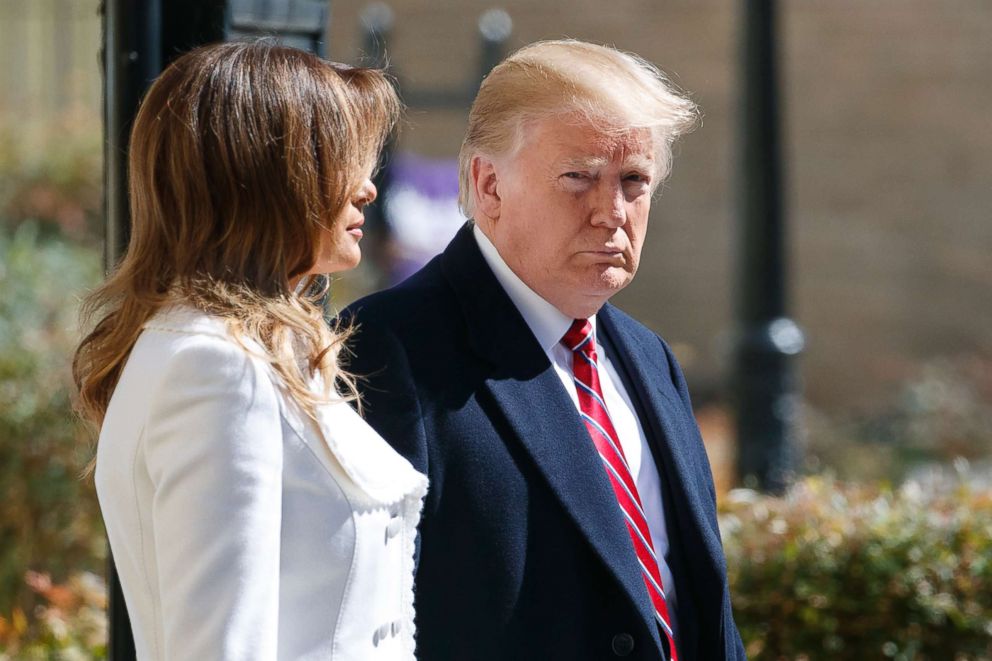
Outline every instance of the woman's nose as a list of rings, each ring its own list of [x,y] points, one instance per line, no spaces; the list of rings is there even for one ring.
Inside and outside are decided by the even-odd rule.
[[[365,204],[372,204],[379,195],[379,191],[372,182],[372,179],[366,179],[364,184],[362,185],[365,195]]]
[[[366,179],[359,189],[356,199],[356,204],[359,206],[364,206],[373,202],[377,197],[377,189],[373,182],[369,179]]]

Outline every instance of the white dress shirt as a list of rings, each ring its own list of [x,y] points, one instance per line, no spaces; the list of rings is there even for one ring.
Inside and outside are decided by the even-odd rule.
[[[592,325],[598,362],[598,372],[604,399],[640,496],[656,553],[673,630],[677,627],[675,608],[676,600],[674,581],[666,559],[669,548],[669,542],[665,521],[660,477],[644,431],[631,400],[611,358],[596,334],[596,315],[588,319]],[[572,352],[560,341],[574,321],[540,296],[521,280],[504,261],[496,248],[476,224],[473,233],[484,258],[548,357],[577,410],[581,409],[573,379]]]

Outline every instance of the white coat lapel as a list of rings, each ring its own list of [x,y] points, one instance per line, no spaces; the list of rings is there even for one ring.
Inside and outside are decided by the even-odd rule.
[[[364,499],[370,504],[392,504],[409,497],[423,498],[427,489],[427,478],[413,468],[411,464],[397,452],[344,401],[318,408],[318,427],[326,445],[358,491],[354,496],[359,499]]]

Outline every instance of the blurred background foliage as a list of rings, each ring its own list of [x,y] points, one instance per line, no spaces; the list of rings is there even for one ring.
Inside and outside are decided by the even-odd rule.
[[[971,473],[965,461],[957,461],[958,473],[934,472],[923,478],[906,482],[899,488],[846,484],[814,476],[794,486],[785,498],[766,497],[748,490],[732,490],[724,500],[721,515],[736,619],[752,660],[795,659],[992,659],[992,483]]]
[[[91,457],[91,435],[71,412],[70,356],[77,340],[77,305],[80,295],[102,277],[100,210],[102,184],[99,117],[94,114],[75,113],[47,121],[0,125],[0,399],[0,608],[0,653],[16,659],[47,658],[45,650],[60,650],[70,657],[74,650],[87,658],[100,654],[105,643],[102,578],[106,548],[92,481],[81,477]]]
[[[78,106],[52,116],[0,123],[0,224],[10,232],[27,221],[35,223],[40,231],[50,238],[59,237],[91,249],[99,250],[103,235],[102,196],[102,130],[97,108],[82,108]]]
[[[732,471],[734,448],[725,411],[718,398],[702,401],[698,414],[720,487],[721,517],[736,615],[752,659],[992,659],[992,359],[986,354],[961,351],[954,344],[933,346],[932,356],[900,371],[900,385],[858,410],[811,401],[802,409],[803,476],[783,499],[735,489]],[[96,0],[72,5],[90,24],[76,30],[75,46],[90,54],[72,74],[79,97],[52,103],[44,113],[0,103],[0,557],[0,659],[104,659],[106,633],[104,571],[106,547],[92,482],[81,475],[92,454],[92,435],[71,413],[69,363],[78,335],[76,315],[79,298],[102,277],[102,146],[95,54],[100,36],[94,27]],[[360,289],[347,281],[334,289],[339,303]],[[696,216],[674,210],[667,231]],[[673,191],[699,178],[691,168]],[[954,317],[948,322],[965,327],[980,320]],[[411,121],[429,122],[414,109]],[[340,2],[344,17],[355,8]],[[706,254],[709,261],[723,261],[723,255]],[[699,152],[686,146],[686,157]]]

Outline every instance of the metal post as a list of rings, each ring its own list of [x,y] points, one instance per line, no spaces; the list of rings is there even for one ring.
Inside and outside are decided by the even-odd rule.
[[[478,78],[479,84],[494,67],[506,57],[507,43],[512,31],[512,20],[508,13],[501,9],[489,9],[481,16],[478,23],[478,27],[481,38],[480,72]]]
[[[227,2],[223,0],[165,0],[163,5],[161,29],[161,65],[163,69],[180,55],[198,46],[224,40],[227,12]]]
[[[781,153],[774,0],[745,0],[743,46],[744,75],[743,96],[741,199],[742,204],[741,283],[738,314],[739,331],[736,357],[735,402],[737,409],[738,473],[744,484],[775,493],[783,491],[791,479],[796,463],[795,425],[799,399],[792,358],[804,348],[803,332],[786,314],[785,257],[785,228],[782,198],[782,157]]]
[[[102,58],[104,70],[105,174],[105,201],[106,221],[105,264],[109,272],[125,250],[129,237],[129,213],[127,193],[127,150],[130,128],[142,94],[161,69],[160,23],[161,19],[161,6],[158,0],[143,2],[129,2],[125,0],[103,0],[104,32],[104,48]]]

